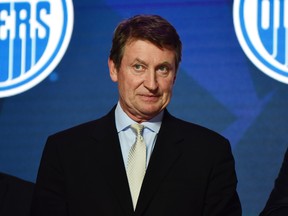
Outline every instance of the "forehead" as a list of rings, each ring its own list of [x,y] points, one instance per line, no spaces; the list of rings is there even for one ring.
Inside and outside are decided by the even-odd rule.
[[[149,41],[145,40],[133,40],[128,42],[125,46],[124,52],[123,54],[123,58],[127,59],[127,58],[131,59],[135,58],[139,58],[143,60],[166,61],[170,63],[175,63],[175,53],[172,49],[164,48],[159,47]]]

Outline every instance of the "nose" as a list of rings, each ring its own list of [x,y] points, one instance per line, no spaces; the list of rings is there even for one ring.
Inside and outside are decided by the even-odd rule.
[[[146,76],[145,77],[144,83],[145,89],[146,87],[149,91],[153,91],[157,90],[158,86],[157,77],[156,78],[156,73],[152,71],[150,72],[151,71],[147,72]]]

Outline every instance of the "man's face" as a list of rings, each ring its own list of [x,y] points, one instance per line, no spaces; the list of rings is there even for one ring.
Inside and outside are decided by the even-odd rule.
[[[135,40],[125,46],[124,52],[120,68],[117,70],[113,61],[109,59],[108,63],[110,72],[110,76],[113,81],[118,83],[120,105],[126,114],[135,121],[140,122],[146,121],[152,118],[162,111],[167,106],[171,99],[173,86],[176,77],[175,60],[175,55],[173,51],[166,49],[159,49],[158,47],[147,41],[139,40]]]

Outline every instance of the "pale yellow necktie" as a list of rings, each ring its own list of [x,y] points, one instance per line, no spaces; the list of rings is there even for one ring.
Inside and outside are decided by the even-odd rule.
[[[127,169],[127,173],[129,184],[131,194],[134,208],[135,209],[140,191],[143,179],[145,175],[146,167],[146,147],[142,134],[144,127],[143,125],[138,124],[134,124],[130,126],[135,132],[137,134],[136,139],[136,141],[131,148],[129,152],[128,158]]]

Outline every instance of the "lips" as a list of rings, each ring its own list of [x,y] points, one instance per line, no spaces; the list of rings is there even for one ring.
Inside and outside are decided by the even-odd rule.
[[[149,102],[153,102],[158,100],[160,96],[158,95],[144,94],[140,94],[139,96],[145,101]]]

